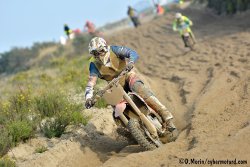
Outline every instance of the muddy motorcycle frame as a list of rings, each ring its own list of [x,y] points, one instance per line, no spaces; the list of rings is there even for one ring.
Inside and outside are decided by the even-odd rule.
[[[194,50],[195,39],[194,39],[192,31],[189,25],[185,23],[184,24],[179,27],[181,28],[178,28],[179,32],[183,35],[184,39],[185,45],[191,49],[192,50]]]
[[[92,97],[95,102],[102,96],[106,102],[111,105],[115,106],[114,115],[114,119],[119,119],[124,127],[127,128],[132,135],[135,139],[144,149],[148,150],[152,150],[162,145],[162,140],[164,144],[167,140],[168,142],[169,133],[163,125],[163,122],[160,116],[151,108],[150,108],[140,96],[133,92],[129,92],[127,93],[119,83],[119,79],[125,76],[129,72],[125,70],[120,73],[119,76],[110,81],[106,87],[99,91]]]

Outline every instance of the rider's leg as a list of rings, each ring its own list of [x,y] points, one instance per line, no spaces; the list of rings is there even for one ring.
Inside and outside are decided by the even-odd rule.
[[[131,17],[131,19],[135,28],[136,27],[138,26],[136,20],[136,18],[135,17]]]
[[[142,81],[137,78],[138,79],[134,79],[134,83],[132,78],[132,82],[129,83],[131,90],[135,92],[143,98],[148,105],[149,106],[157,112],[162,118],[164,122],[166,122],[168,130],[171,132],[176,129],[172,121],[173,117],[171,113],[167,109],[155,96],[150,89],[146,87]]]
[[[170,111],[168,111],[166,107],[153,95],[151,96],[146,99],[145,100],[146,103],[158,113],[159,113],[163,120],[163,121],[167,123],[167,127],[170,132],[171,132],[176,129],[176,128],[173,123],[172,121],[173,117],[173,116]]]
[[[188,47],[187,43],[186,42],[185,36],[183,35],[181,35],[181,36],[183,40],[184,46],[187,47]]]

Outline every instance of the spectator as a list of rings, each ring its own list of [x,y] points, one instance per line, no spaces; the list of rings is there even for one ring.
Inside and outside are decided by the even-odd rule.
[[[64,31],[66,35],[68,38],[69,39],[70,39],[70,35],[72,32],[72,31],[67,24],[64,24]]]

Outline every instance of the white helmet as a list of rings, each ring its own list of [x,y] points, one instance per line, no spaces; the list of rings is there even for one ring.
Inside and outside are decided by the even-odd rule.
[[[176,19],[180,19],[182,16],[182,14],[180,13],[176,13],[175,16]]]
[[[94,55],[96,52],[107,52],[108,50],[108,48],[106,42],[103,38],[99,37],[96,37],[92,38],[89,44],[89,53]]]

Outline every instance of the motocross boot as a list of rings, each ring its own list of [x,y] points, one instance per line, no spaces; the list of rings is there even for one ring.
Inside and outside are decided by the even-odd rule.
[[[161,116],[164,123],[165,121],[166,125],[166,128],[171,132],[175,130],[176,128],[172,121],[173,117],[172,115],[162,103],[161,105],[161,103],[155,96],[151,96],[146,99],[145,98],[145,102]]]

